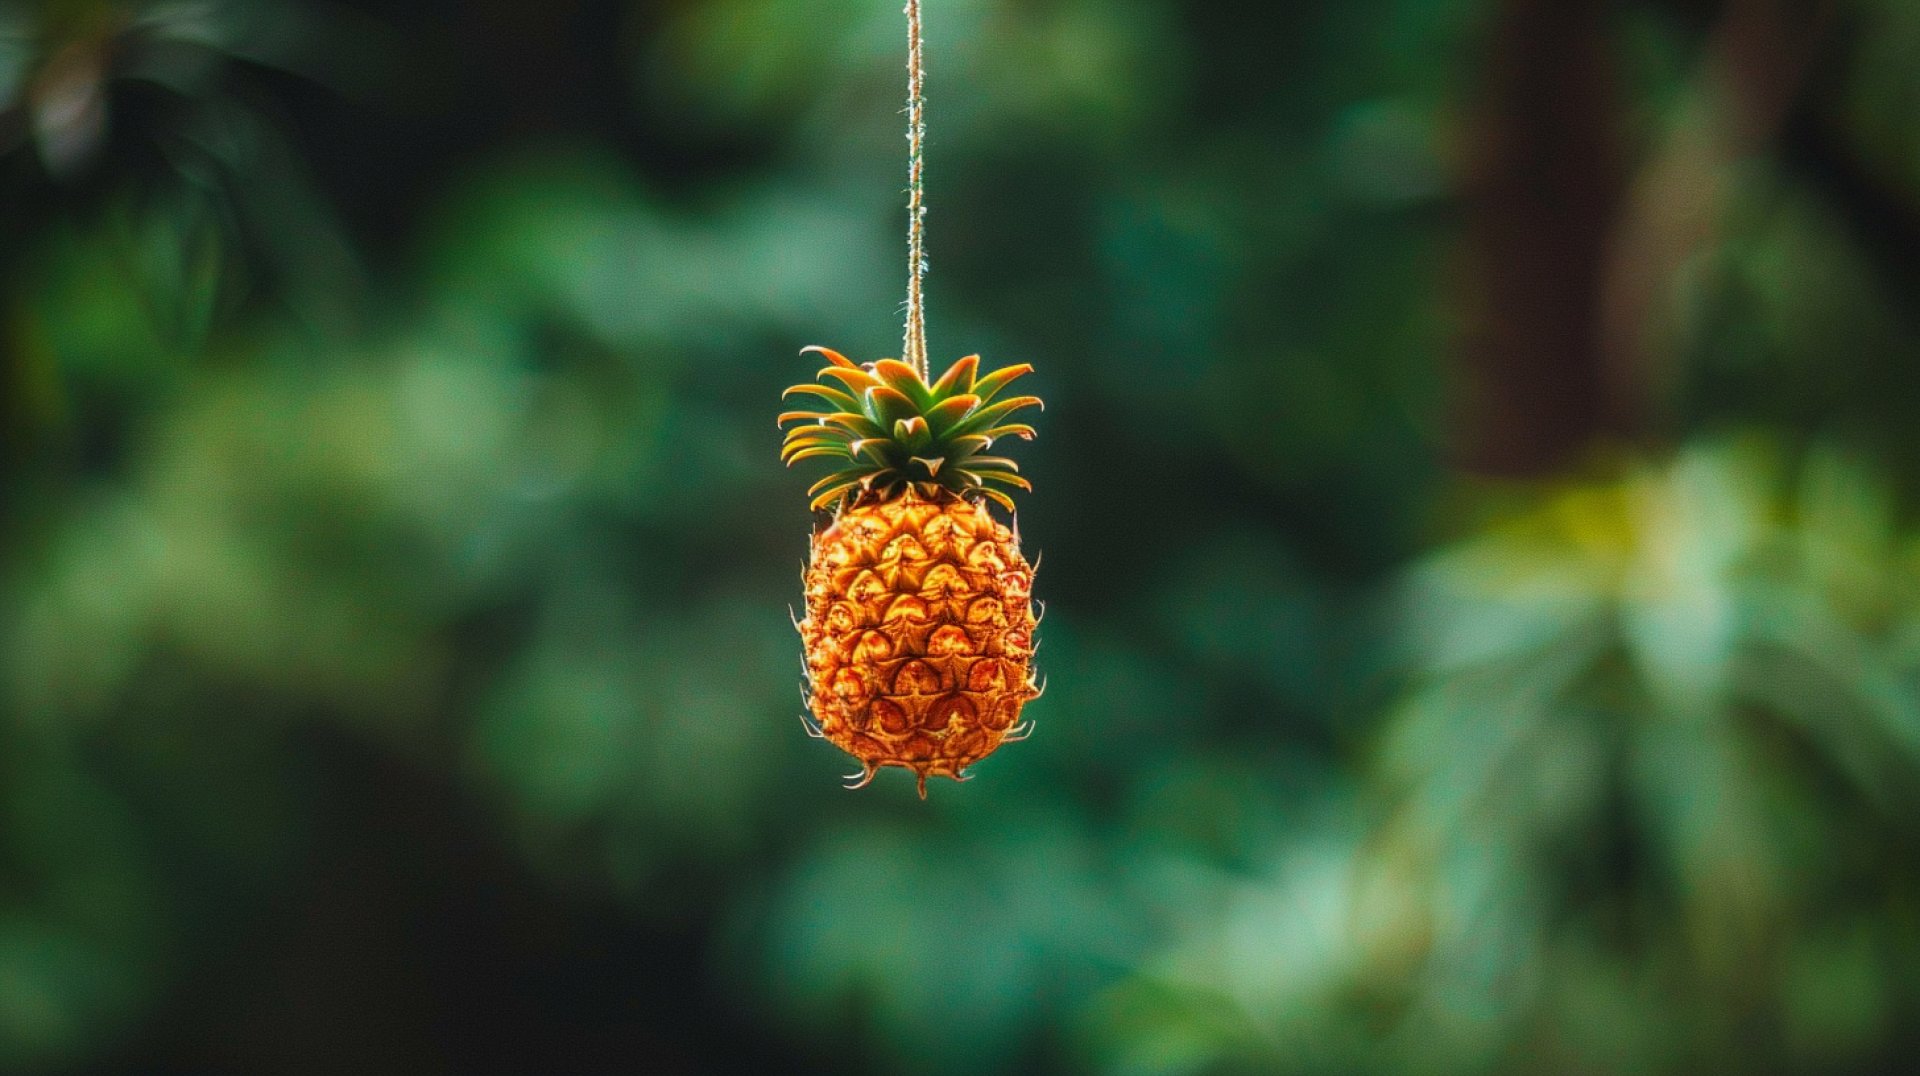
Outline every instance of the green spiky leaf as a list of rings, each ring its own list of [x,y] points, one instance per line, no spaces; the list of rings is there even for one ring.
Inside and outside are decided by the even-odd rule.
[[[921,409],[907,396],[884,385],[876,385],[867,390],[862,398],[863,411],[868,417],[886,428],[890,429],[898,422],[921,415]]]
[[[934,404],[934,397],[930,389],[920,378],[913,368],[899,361],[887,359],[876,362],[873,366],[873,372],[882,383],[911,400],[915,408],[923,413]]]
[[[797,394],[813,395],[843,412],[855,412],[859,410],[859,403],[853,396],[832,387],[816,384],[794,385],[783,391],[783,398]]]
[[[979,380],[973,388],[973,394],[978,395],[983,403],[991,401],[1001,391],[1012,382],[1033,371],[1033,367],[1026,363],[998,370]]]
[[[1027,407],[1042,406],[1042,401],[1037,397],[1028,396],[1016,398],[978,409],[948,430],[949,436],[959,436],[967,434],[982,433],[1012,414]]]
[[[979,361],[979,355],[969,355],[955,362],[938,380],[932,387],[934,397],[941,399],[973,392]]]

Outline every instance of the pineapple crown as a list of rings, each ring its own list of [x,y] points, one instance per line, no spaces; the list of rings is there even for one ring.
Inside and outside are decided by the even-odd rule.
[[[807,394],[825,402],[832,410],[786,412],[777,423],[800,422],[787,432],[782,457],[787,464],[813,457],[835,459],[837,468],[809,490],[815,510],[850,498],[884,501],[912,487],[929,496],[943,490],[963,497],[984,496],[1012,511],[1012,497],[995,485],[1032,489],[1011,459],[983,454],[998,439],[1012,435],[1031,441],[1036,432],[1031,426],[1005,421],[1019,410],[1044,404],[1037,396],[995,400],[1009,384],[1033,370],[1028,364],[1009,366],[978,377],[979,356],[962,357],[931,385],[911,365],[891,359],[860,365],[825,347],[808,347],[802,353],[818,353],[830,361],[813,382],[789,387],[782,395]]]

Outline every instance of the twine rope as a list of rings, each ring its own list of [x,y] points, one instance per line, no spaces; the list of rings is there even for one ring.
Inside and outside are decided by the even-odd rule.
[[[909,153],[909,226],[908,231],[909,275],[903,360],[925,379],[928,375],[928,368],[923,283],[927,268],[925,246],[924,149],[925,132],[924,93],[925,72],[920,0],[906,0],[905,12],[908,25],[908,98],[907,105]]]

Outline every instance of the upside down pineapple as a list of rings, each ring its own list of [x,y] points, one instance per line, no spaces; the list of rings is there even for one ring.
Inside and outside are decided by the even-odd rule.
[[[1033,569],[1020,552],[1017,534],[989,514],[985,500],[1013,510],[1013,500],[999,486],[1031,489],[1012,460],[983,454],[1002,437],[1033,438],[1033,427],[1007,421],[1017,411],[1042,404],[1038,397],[997,398],[1010,383],[1032,370],[1023,364],[979,376],[977,355],[963,358],[931,384],[907,364],[887,359],[860,366],[828,348],[808,348],[830,361],[816,381],[786,390],[817,397],[829,410],[783,413],[779,423],[800,422],[785,435],[784,460],[833,459],[837,469],[812,488],[814,508],[836,507],[832,523],[815,534],[805,575],[806,615],[798,624],[805,646],[813,719],[808,730],[852,755],[863,766],[850,787],[864,787],[883,766],[913,770],[923,799],[929,775],[966,780],[966,768],[1004,743],[1025,738],[1032,726],[1019,720],[1022,706],[1038,694],[1031,671],[1035,619],[1030,598]]]

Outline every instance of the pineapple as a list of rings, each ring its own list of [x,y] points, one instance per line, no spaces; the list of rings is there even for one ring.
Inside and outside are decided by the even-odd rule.
[[[962,358],[931,384],[908,364],[887,359],[861,366],[826,348],[807,348],[829,360],[816,381],[786,391],[816,397],[831,409],[782,414],[779,423],[801,423],[787,431],[783,459],[832,458],[838,469],[810,489],[815,510],[836,507],[831,524],[815,534],[805,575],[806,617],[797,623],[804,642],[809,683],[810,732],[853,756],[862,766],[849,787],[864,787],[883,766],[913,770],[922,799],[930,775],[965,780],[967,766],[1032,731],[1019,717],[1023,704],[1039,695],[1031,670],[1035,618],[1030,597],[1034,570],[1019,551],[1018,534],[989,514],[986,500],[1013,511],[1013,500],[997,485],[1031,489],[1012,460],[983,454],[1001,437],[1033,438],[1033,427],[1006,421],[1017,411],[1042,404],[1038,397],[996,398],[1031,366],[1012,366],[978,377],[978,356]]]

